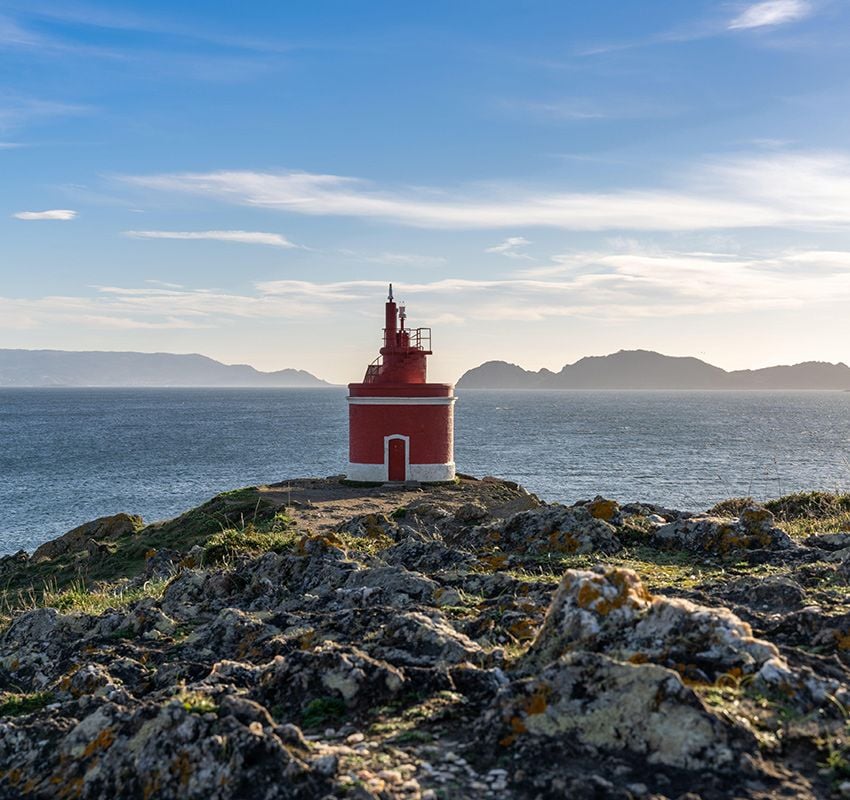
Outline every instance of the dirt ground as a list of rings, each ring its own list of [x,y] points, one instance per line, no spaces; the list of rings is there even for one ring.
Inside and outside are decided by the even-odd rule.
[[[496,517],[506,517],[514,513],[540,505],[537,497],[514,483],[491,477],[477,479],[461,475],[456,483],[440,485],[388,484],[377,486],[350,485],[342,482],[341,475],[322,479],[298,479],[283,481],[260,488],[261,495],[281,508],[285,507],[301,528],[317,533],[328,532],[355,516],[363,514],[390,514],[397,509],[418,501],[427,501],[443,507],[449,511],[470,503],[480,504]]]

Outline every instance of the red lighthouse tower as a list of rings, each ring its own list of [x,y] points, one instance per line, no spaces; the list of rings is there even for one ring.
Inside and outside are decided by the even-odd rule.
[[[370,482],[402,481],[437,482],[454,480],[455,474],[453,455],[453,422],[454,388],[451,384],[428,383],[426,376],[426,357],[431,354],[431,328],[410,329],[405,327],[406,315],[404,306],[396,306],[390,284],[381,354],[367,369],[362,383],[349,383],[349,462],[347,476],[350,480]]]

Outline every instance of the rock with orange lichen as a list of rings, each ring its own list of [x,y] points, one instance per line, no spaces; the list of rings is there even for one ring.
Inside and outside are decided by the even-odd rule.
[[[492,708],[483,714],[478,726],[483,735],[497,738],[500,746],[509,752],[513,750],[533,755],[537,749],[561,748],[565,757],[579,755],[581,750],[624,751],[644,757],[648,765],[664,765],[687,769],[736,770],[740,752],[752,749],[754,741],[752,736],[709,711],[675,672],[655,665],[621,663],[599,653],[567,653],[534,675],[513,682],[500,692]]]
[[[588,651],[602,653],[619,661],[638,664],[651,663],[673,669],[689,682],[708,685],[726,676],[753,676],[765,686],[782,689],[789,702],[803,709],[824,705],[830,697],[837,694],[846,697],[846,689],[837,681],[815,676],[809,668],[790,668],[773,643],[754,637],[751,627],[728,609],[701,606],[684,599],[652,595],[645,588],[636,573],[628,569],[598,567],[592,571],[570,570],[565,573],[552,601],[541,629],[522,661],[521,669],[527,672],[543,667],[567,653]]]
[[[48,593],[58,608],[11,612],[0,628],[0,798],[208,798],[423,800],[432,797],[538,800],[558,797],[651,798],[824,797],[850,750],[850,734],[840,710],[850,706],[850,627],[842,575],[844,535],[821,533],[805,546],[789,553],[770,513],[743,500],[723,506],[732,517],[707,517],[600,497],[571,506],[540,504],[496,482],[464,482],[432,492],[425,488],[398,501],[378,488],[365,491],[346,523],[312,505],[292,506],[271,526],[286,525],[286,534],[271,541],[255,535],[263,520],[227,532],[234,551],[222,560],[209,558],[196,531],[182,550],[174,528],[160,558],[110,584],[83,583],[71,593]],[[639,571],[598,565],[607,560]],[[13,559],[26,572],[32,559]],[[40,563],[38,581],[52,574]]]
[[[776,526],[773,514],[768,510],[759,506],[752,505],[743,509],[737,518],[729,518],[706,515],[681,518],[662,526],[655,531],[654,541],[657,546],[697,552],[704,552],[722,556],[748,550],[790,550],[798,546],[783,530]]]
[[[501,522],[474,528],[465,541],[465,545],[498,550],[504,553],[529,554],[557,553],[567,555],[578,555],[594,553],[613,554],[622,549],[622,545],[616,534],[614,525],[594,515],[588,506],[567,507],[555,504],[520,512]]]
[[[331,792],[332,776],[312,765],[310,752],[297,746],[289,732],[278,726],[266,715],[249,722],[240,708],[233,704],[194,706],[198,699],[186,700],[178,697],[161,705],[149,704],[131,708],[108,702],[80,720],[62,719],[50,726],[27,719],[0,721],[0,763],[4,768],[6,789],[11,788],[8,774],[29,775],[26,788],[20,795],[37,798],[162,798],[166,800],[228,800],[246,797],[261,797],[270,800],[308,800]]]
[[[28,684],[34,689],[42,688],[65,671],[71,662],[70,652],[74,646],[87,638],[98,624],[97,618],[82,614],[63,614],[52,608],[37,608],[19,614],[0,637],[0,668],[9,673],[17,684]]]
[[[616,525],[621,522],[621,513],[619,504],[614,500],[597,495],[593,500],[576,504],[583,507],[595,518]]]
[[[650,595],[636,573],[629,569],[599,567],[592,571],[570,570],[565,573],[553,599],[542,627],[526,656],[526,664],[542,665],[568,652],[583,651],[603,652],[622,661],[648,661],[668,666],[687,665],[711,677],[737,667],[744,672],[755,672],[763,662],[779,654],[775,646],[753,638],[751,628],[728,610],[702,607],[686,600]]]

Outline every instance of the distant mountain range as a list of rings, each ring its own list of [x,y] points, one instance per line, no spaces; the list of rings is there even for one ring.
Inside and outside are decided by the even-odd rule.
[[[458,389],[573,389],[596,390],[614,389],[627,390],[635,389],[770,390],[841,390],[850,389],[850,367],[842,363],[810,362],[752,370],[727,371],[692,357],[672,357],[645,350],[620,351],[609,356],[586,357],[565,366],[557,373],[544,369],[534,372],[503,361],[490,361],[466,372],[457,383]]]
[[[156,353],[0,349],[0,387],[216,387],[227,388],[276,387],[297,388],[326,387],[330,384],[303,370],[288,369],[272,372],[261,372],[248,365],[226,365],[205,356]]]

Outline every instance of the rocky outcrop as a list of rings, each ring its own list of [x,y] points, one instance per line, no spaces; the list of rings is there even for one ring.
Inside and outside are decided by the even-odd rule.
[[[776,526],[773,514],[765,508],[750,506],[743,510],[738,518],[725,518],[709,516],[696,516],[671,522],[655,531],[655,541],[659,546],[720,555],[728,555],[737,551],[758,549],[779,550],[793,549],[796,545],[786,533]]]
[[[751,627],[726,608],[708,608],[683,599],[650,595],[633,570],[599,567],[593,571],[569,570],[563,577],[539,633],[523,660],[523,672],[537,669],[564,654],[585,651],[605,653],[616,660],[632,664],[657,664],[673,670],[690,682],[710,684],[727,677],[735,681],[750,675],[756,684],[785,694],[789,702],[805,712],[836,699],[840,702],[850,699],[850,695],[840,682],[818,678],[806,669],[791,669],[774,644],[754,637]]]
[[[176,520],[140,530],[133,518],[80,527],[35,557],[13,556],[2,563],[12,577],[5,596],[31,581],[0,629],[0,798],[349,798],[381,800],[604,798],[703,798],[828,797],[840,788],[850,737],[842,710],[849,707],[850,631],[842,532],[826,530],[795,542],[767,510],[741,503],[739,517],[700,515],[601,497],[571,505],[543,504],[512,485],[490,479],[387,498],[377,486],[356,496],[339,491],[322,507],[321,481],[304,482],[312,493],[296,506],[287,495],[251,490],[228,493]],[[80,562],[100,576],[82,592]],[[352,514],[341,520],[338,505],[353,497]],[[55,581],[42,596],[36,584],[52,573]],[[244,524],[244,508],[261,510]]]
[[[97,545],[135,533],[143,527],[143,520],[140,516],[121,513],[111,516],[99,518],[73,529],[59,538],[45,543],[35,550],[32,557],[34,561],[51,560],[63,555],[97,548]]]
[[[471,533],[469,541],[484,550],[496,549],[508,553],[534,554],[551,553],[576,554],[602,553],[611,554],[621,549],[622,545],[616,534],[616,528],[602,517],[614,518],[614,514],[602,513],[592,505],[568,507],[554,505],[518,513],[501,523],[481,527]]]
[[[583,652],[566,654],[534,675],[514,682],[501,691],[492,710],[486,711],[481,722],[481,730],[498,735],[502,747],[517,745],[532,754],[552,743],[575,742],[587,747],[642,756],[650,766],[659,764],[691,770],[736,770],[741,753],[753,749],[754,741],[750,734],[709,711],[673,671],[650,664],[623,663],[600,654]]]
[[[569,570],[565,573],[555,594],[540,632],[526,655],[525,668],[545,664],[568,652],[584,650],[607,653],[618,660],[634,663],[659,663],[711,682],[721,675],[735,669],[741,675],[755,673],[766,661],[779,655],[775,645],[754,638],[750,626],[727,609],[702,607],[683,599],[654,596],[648,592],[633,570],[600,567],[592,571]]]

